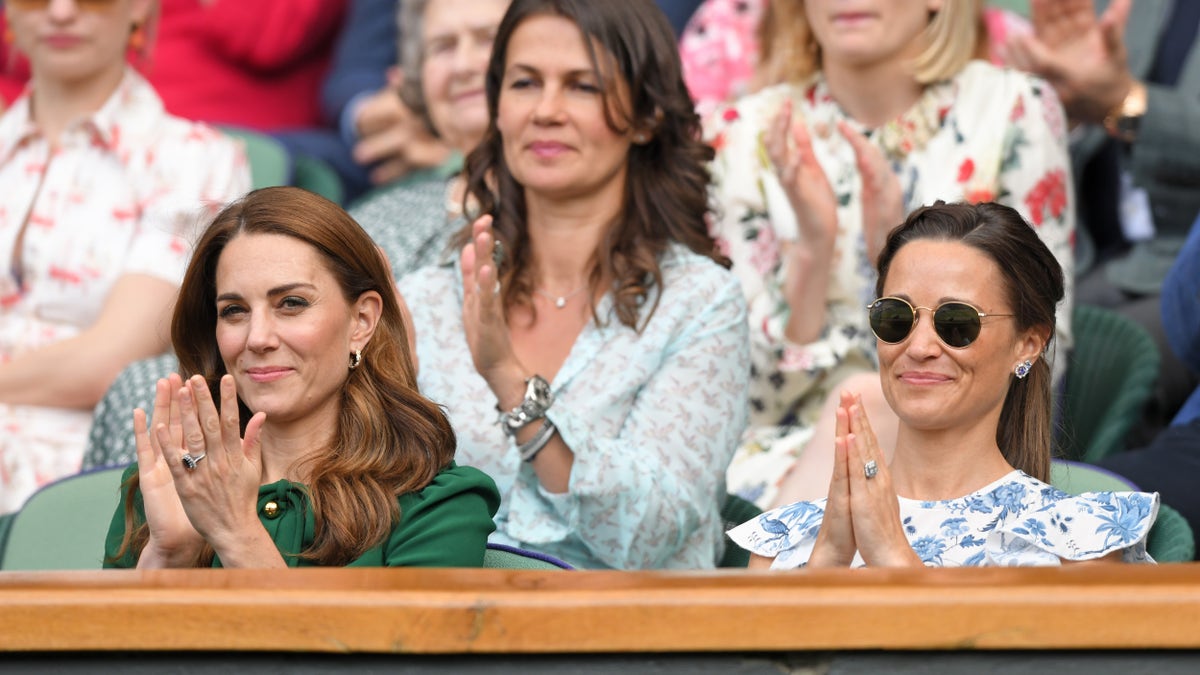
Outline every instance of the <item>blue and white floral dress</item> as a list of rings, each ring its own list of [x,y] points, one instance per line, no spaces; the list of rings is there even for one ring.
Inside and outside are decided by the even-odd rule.
[[[1016,470],[967,496],[941,501],[921,501],[899,497],[901,519],[909,542],[926,566],[1057,565],[1063,560],[1079,561],[1097,559],[1120,549],[1124,562],[1154,562],[1146,550],[1146,538],[1159,510],[1159,494],[1136,492],[1090,492],[1074,496]],[[755,554],[774,558],[771,569],[790,569],[808,564],[823,519],[826,499],[799,502],[772,510],[729,531],[734,542]],[[866,565],[857,553],[851,567]]]

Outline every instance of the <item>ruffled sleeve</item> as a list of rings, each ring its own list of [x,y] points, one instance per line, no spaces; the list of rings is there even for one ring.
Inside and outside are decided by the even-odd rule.
[[[1158,493],[1126,492],[1090,492],[1060,499],[1005,523],[989,533],[985,547],[988,564],[1005,566],[1056,565],[1063,561],[1081,561],[1099,559],[1115,551],[1122,551],[1122,562],[1154,562],[1146,550],[1147,536],[1158,515],[1160,500]]]
[[[728,535],[736,544],[749,551],[760,556],[774,558],[771,569],[789,569],[804,566],[811,556],[824,515],[825,498],[814,501],[801,501],[766,512],[728,531]]]

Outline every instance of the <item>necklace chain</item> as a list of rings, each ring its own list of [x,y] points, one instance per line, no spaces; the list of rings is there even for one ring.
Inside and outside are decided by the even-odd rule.
[[[589,287],[585,284],[565,295],[559,296],[554,295],[540,288],[535,288],[534,291],[552,302],[559,309],[563,309],[566,305],[568,301]]]

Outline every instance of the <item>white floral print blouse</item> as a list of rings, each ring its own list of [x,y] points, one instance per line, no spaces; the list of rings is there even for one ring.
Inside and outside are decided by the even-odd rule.
[[[876,342],[866,323],[865,305],[873,299],[876,275],[868,258],[861,227],[862,188],[850,144],[836,130],[837,121],[846,119],[854,128],[863,129],[839,108],[819,74],[805,85],[780,84],[735,102],[710,117],[706,135],[718,152],[712,165],[714,183],[710,194],[717,213],[711,231],[733,263],[748,301],[752,349],[751,429],[729,471],[730,490],[762,505],[771,503],[777,482],[810,437],[822,401],[846,375],[877,368]],[[980,61],[971,61],[956,78],[929,85],[908,113],[872,132],[869,139],[883,150],[899,178],[906,211],[939,200],[969,202],[996,201],[1017,209],[1036,230],[1061,264],[1067,281],[1067,299],[1058,309],[1056,344],[1051,355],[1057,378],[1065,367],[1065,358],[1053,359],[1053,353],[1065,354],[1070,345],[1072,246],[1075,219],[1064,115],[1055,93],[1044,81]],[[765,129],[785,99],[808,121],[814,150],[838,198],[838,229],[824,330],[817,342],[793,345],[783,334],[790,310],[782,292],[784,273],[779,242],[798,236],[794,215],[764,151]]]
[[[910,544],[926,566],[990,566],[1059,565],[1063,560],[1078,561],[1097,559],[1119,550],[1124,562],[1154,562],[1146,550],[1147,535],[1156,519],[1160,502],[1158,493],[1128,492],[1088,492],[1075,497],[1016,470],[967,496],[941,501],[923,501],[899,498],[901,523]],[[729,531],[732,541],[758,555],[773,558],[771,569],[790,569],[808,564],[823,520],[826,499],[799,502],[769,511]],[[865,566],[857,553],[851,567]]]
[[[29,94],[21,96],[0,119],[0,256],[5,272],[0,275],[0,363],[79,334],[96,320],[114,283],[124,275],[141,273],[178,285],[191,252],[192,239],[220,207],[250,189],[249,166],[240,145],[205,126],[168,115],[155,91],[136,73],[128,69],[117,89],[95,114],[71,123],[55,148],[32,120]],[[38,486],[79,469],[92,411],[2,404],[0,411],[0,513],[13,510]]]
[[[480,468],[494,478],[503,496],[492,541],[542,551],[583,568],[713,568],[724,549],[723,526],[718,512],[726,497],[724,473],[746,423],[749,368],[744,297],[734,276],[710,260],[674,246],[660,262],[663,278],[660,301],[650,321],[638,332],[622,325],[611,312],[611,293],[596,306],[601,325],[588,321],[550,385],[556,399],[546,415],[575,456],[567,493],[555,494],[543,489],[531,465],[520,460],[515,445],[497,425],[496,398],[473,365],[462,327],[462,276],[456,264],[422,269],[401,279],[400,290],[413,313],[422,393],[446,408],[458,440],[457,462]]]

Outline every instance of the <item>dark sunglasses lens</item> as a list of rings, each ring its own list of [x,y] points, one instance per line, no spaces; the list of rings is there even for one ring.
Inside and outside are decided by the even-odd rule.
[[[873,304],[869,313],[870,326],[877,337],[885,343],[897,343],[903,341],[912,330],[914,323],[914,316],[912,307],[901,301],[894,299],[882,299]]]
[[[981,327],[980,317],[977,311],[971,306],[959,303],[947,303],[937,308],[934,317],[934,323],[935,329],[940,338],[948,345],[952,347],[961,348],[968,346],[978,337]]]

